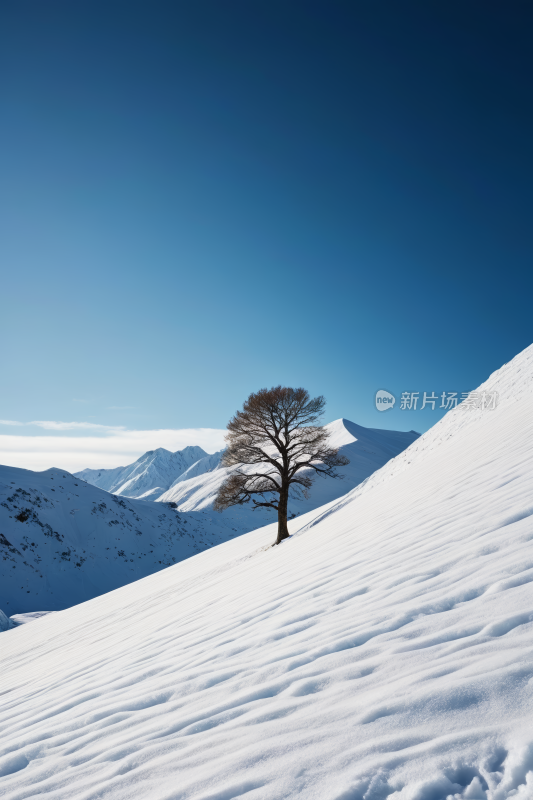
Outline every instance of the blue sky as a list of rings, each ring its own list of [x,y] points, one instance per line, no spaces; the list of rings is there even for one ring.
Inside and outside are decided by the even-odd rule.
[[[383,416],[374,409],[374,391],[469,391],[531,342],[531,209],[533,118],[530,33],[533,14],[529,3],[463,2],[243,1],[211,2],[7,0],[0,9],[0,93],[3,112],[0,140],[1,377],[0,418],[25,423],[41,420],[100,427],[0,426],[13,451],[21,437],[107,437],[113,429],[152,431],[222,427],[251,391],[278,383],[303,387],[328,399],[327,421],[343,416],[363,425],[425,431],[443,412],[394,410]],[[36,464],[19,453],[17,466]]]

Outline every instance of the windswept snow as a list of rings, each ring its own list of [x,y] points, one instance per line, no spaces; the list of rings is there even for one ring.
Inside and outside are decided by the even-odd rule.
[[[189,446],[182,450],[173,453],[163,448],[159,448],[146,453],[133,463],[125,467],[98,470],[86,469],[74,474],[75,476],[93,485],[112,493],[126,497],[149,500],[154,500],[170,487],[176,479],[192,465],[205,458],[207,454],[201,447]]]
[[[9,614],[66,608],[146,576],[237,535],[237,531],[216,514],[203,512],[183,514],[165,505],[119,497],[90,485],[66,472],[56,469],[40,472],[0,466],[0,607]]]
[[[2,634],[2,702],[0,713],[0,791],[4,800],[20,800],[44,796],[60,800],[276,800],[298,798],[309,800],[530,800],[533,796],[533,426],[532,418],[533,346],[489,379],[487,386],[500,392],[500,405],[492,412],[453,410],[428,433],[347,496],[290,523],[291,539],[273,548],[274,525],[246,534],[154,575],[86,603]]]
[[[350,464],[338,470],[343,476],[342,480],[316,477],[308,500],[294,490],[289,501],[289,517],[298,516],[344,495],[401,452],[419,437],[418,433],[365,428],[345,419],[339,419],[325,426],[330,436],[330,446],[338,447],[341,453],[350,459]],[[181,511],[211,510],[220,486],[233,469],[220,467],[219,458],[209,470],[204,468],[195,476],[195,465],[180,476],[168,490],[159,497],[160,502],[175,502]],[[246,532],[276,520],[275,510],[263,508],[254,510],[252,505],[231,508],[223,512],[223,518],[231,521],[232,525]],[[249,471],[258,470],[254,465]]]

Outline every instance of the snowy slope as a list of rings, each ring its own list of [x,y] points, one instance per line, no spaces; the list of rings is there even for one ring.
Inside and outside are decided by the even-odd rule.
[[[182,450],[173,453],[163,448],[159,448],[146,453],[133,463],[125,467],[98,470],[86,469],[74,474],[75,476],[93,485],[115,494],[127,497],[154,500],[170,487],[178,476],[185,472],[189,467],[208,455],[201,447],[189,446]]]
[[[381,467],[390,459],[397,455],[420,436],[415,431],[405,432],[366,428],[344,419],[339,419],[325,426],[329,433],[331,445],[339,448],[341,453],[350,459],[350,464],[338,471],[345,477],[341,481],[328,478],[316,478],[308,500],[293,493],[289,503],[289,516],[298,516],[344,495]],[[220,486],[232,469],[220,467],[219,458],[209,470],[204,469],[198,475],[194,475],[195,465],[179,477],[169,489],[158,498],[161,502],[175,502],[181,511],[211,510]],[[229,509],[220,515],[240,530],[248,531],[276,520],[276,512],[270,509],[254,509],[250,506]],[[250,471],[257,469],[251,466]]]
[[[0,608],[9,616],[17,613],[62,609],[84,601],[155,572],[229,538],[237,534],[218,515],[205,513],[182,514],[164,505],[118,497],[88,484],[68,473],[57,469],[39,472],[0,466]]]
[[[103,597],[2,633],[2,702],[0,714],[0,790],[3,800],[43,797],[64,800],[292,800],[530,800],[533,796],[533,424],[533,346],[489,379],[488,386],[501,392],[501,403],[495,411],[452,411],[435,427],[349,495],[289,523],[293,537],[273,549],[274,526],[251,532]]]
[[[179,483],[213,471],[220,468],[220,461],[224,451],[222,450],[211,455],[207,455],[196,462],[178,477],[169,488],[171,489]]]

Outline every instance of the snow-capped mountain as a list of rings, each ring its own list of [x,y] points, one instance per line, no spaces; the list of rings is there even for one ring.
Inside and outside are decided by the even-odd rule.
[[[533,795],[533,447],[533,350],[532,346],[491,377],[481,389],[499,391],[501,401],[495,410],[456,408],[407,449],[346,496],[290,522],[291,538],[274,548],[275,525],[240,536],[154,575],[81,605],[2,633],[2,703],[0,709],[0,789],[3,800],[50,796],[57,800],[169,800],[221,800],[241,797],[254,800],[529,800]]]
[[[62,609],[81,602],[153,573],[229,538],[237,533],[226,521],[213,513],[183,514],[166,505],[120,497],[93,486],[66,472],[56,469],[40,472],[0,466],[0,609],[9,616],[16,613]]]
[[[418,433],[365,428],[345,419],[339,419],[325,426],[329,433],[331,445],[339,448],[340,452],[351,460],[349,464],[338,471],[345,477],[341,479],[316,478],[308,500],[294,491],[289,501],[289,517],[295,517],[344,495],[401,452],[419,437]],[[232,469],[219,466],[221,453],[207,458],[219,457],[209,470],[203,469],[194,476],[195,465],[177,479],[171,487],[157,499],[162,502],[175,502],[181,511],[211,510],[221,484],[230,473]],[[276,512],[270,509],[258,509],[254,511],[251,505],[227,509],[221,516],[243,531],[249,531],[261,525],[268,524],[276,519]],[[251,472],[258,467],[249,467]]]
[[[148,451],[135,462],[125,467],[98,470],[88,469],[75,473],[75,476],[91,484],[114,494],[126,497],[150,500],[155,500],[173,484],[175,480],[191,466],[208,455],[201,447],[189,446],[182,450],[173,453],[163,448]]]

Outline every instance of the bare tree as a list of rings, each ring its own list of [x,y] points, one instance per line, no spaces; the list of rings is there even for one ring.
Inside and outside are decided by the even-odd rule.
[[[243,410],[237,412],[227,425],[228,432],[226,436],[227,447],[222,458],[222,466],[237,467],[220,487],[214,506],[219,511],[252,501],[254,508],[265,507],[276,509],[278,516],[278,533],[275,545],[288,537],[287,516],[290,487],[298,487],[304,497],[308,498],[308,491],[317,475],[338,478],[344,477],[335,472],[335,467],[347,465],[350,459],[338,454],[338,449],[328,446],[329,435],[323,426],[315,424],[324,414],[325,399],[321,396],[311,399],[304,388],[295,389],[279,386],[269,390],[263,389],[250,395],[243,405]],[[258,466],[257,470],[243,470],[245,466]]]

